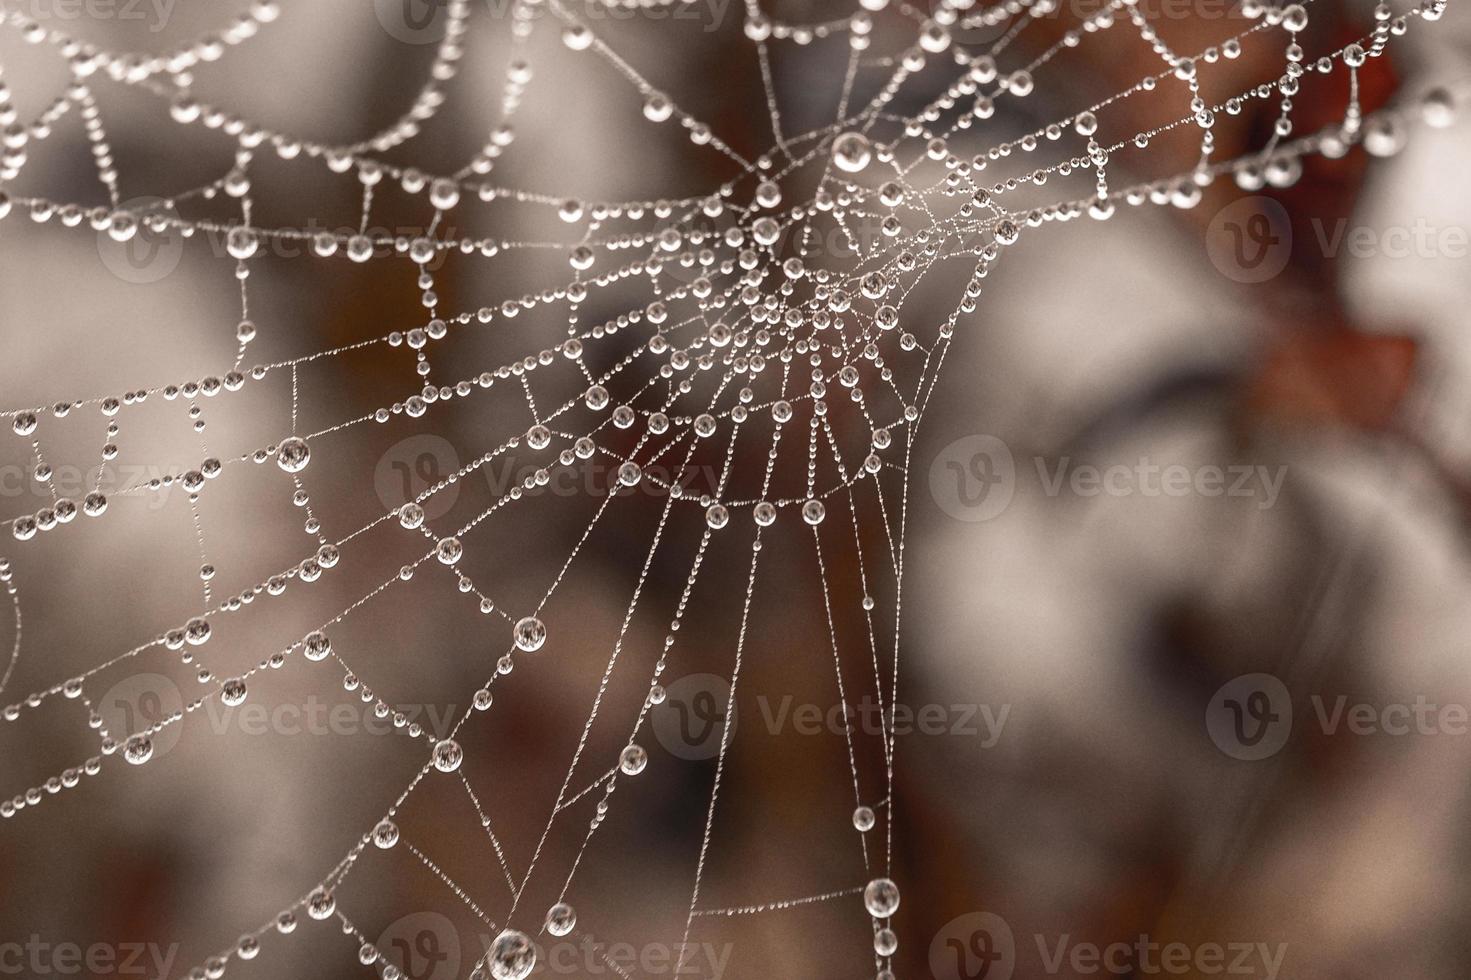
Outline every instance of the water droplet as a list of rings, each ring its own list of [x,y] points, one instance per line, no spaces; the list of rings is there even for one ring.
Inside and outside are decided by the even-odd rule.
[[[314,919],[323,920],[329,918],[335,910],[335,896],[331,890],[319,887],[311,893],[308,900],[307,909],[309,916]]]
[[[516,648],[524,652],[530,653],[538,651],[545,643],[547,635],[546,627],[541,620],[533,616],[529,616],[521,619],[515,624],[513,632],[514,644]]]
[[[654,122],[662,122],[668,120],[673,112],[673,106],[667,97],[657,92],[649,95],[645,102],[643,109],[644,114],[647,119]]]
[[[438,741],[434,747],[432,754],[432,761],[435,768],[440,771],[446,773],[456,771],[460,766],[463,760],[463,751],[458,743],[449,739]]]
[[[549,909],[546,919],[546,929],[553,937],[562,937],[568,935],[576,925],[576,913],[572,906],[566,903],[559,902]]]
[[[154,749],[153,744],[147,736],[139,734],[129,737],[124,746],[124,757],[127,762],[134,765],[142,765],[151,759]]]
[[[833,144],[832,153],[833,162],[841,170],[848,173],[859,173],[867,167],[872,157],[871,145],[867,136],[858,132],[850,131],[839,135]]]
[[[530,940],[524,933],[509,929],[502,932],[493,942],[487,956],[490,971],[495,980],[524,980],[532,971],[536,963],[536,951]]]
[[[628,775],[637,775],[645,769],[648,761],[647,752],[640,745],[630,744],[621,751],[619,767],[622,772]]]
[[[384,819],[375,826],[372,836],[374,844],[381,849],[387,849],[393,847],[399,839],[399,828],[390,820]]]
[[[224,682],[221,691],[221,697],[224,704],[228,706],[237,706],[245,700],[247,692],[246,683],[242,678],[233,678]]]
[[[289,473],[298,473],[306,467],[310,458],[310,450],[308,444],[303,439],[294,436],[282,441],[278,448],[276,459],[281,469]]]
[[[435,552],[438,560],[444,565],[455,565],[463,555],[463,546],[457,537],[452,536],[441,539],[436,546]]]
[[[304,654],[309,661],[321,661],[331,654],[332,647],[329,638],[322,631],[313,631],[305,637],[303,642]]]
[[[899,889],[893,881],[885,878],[872,880],[866,887],[864,893],[864,903],[870,914],[876,918],[886,918],[892,916],[899,906],[900,900]]]

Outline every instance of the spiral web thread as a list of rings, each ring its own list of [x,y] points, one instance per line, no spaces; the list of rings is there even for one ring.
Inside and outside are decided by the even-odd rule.
[[[11,523],[17,549],[43,548],[60,525],[138,516],[128,502],[184,486],[202,562],[209,565],[209,534],[197,502],[210,484],[255,463],[287,471],[280,490],[304,508],[315,544],[305,558],[246,591],[220,599],[205,576],[199,616],[4,709],[12,724],[59,697],[80,701],[101,741],[97,754],[0,804],[12,819],[120,759],[146,764],[157,736],[212,700],[238,704],[259,672],[321,669],[299,661],[336,661],[348,687],[386,713],[391,702],[364,686],[373,668],[329,639],[335,625],[394,603],[396,591],[416,576],[449,584],[507,630],[504,657],[445,738],[398,719],[400,733],[423,743],[426,759],[390,808],[310,891],[193,972],[213,976],[269,947],[267,934],[290,931],[298,911],[340,921],[366,965],[391,978],[399,973],[336,899],[363,854],[392,836],[500,938],[473,966],[474,975],[521,977],[531,966],[523,929],[540,918],[519,905],[533,874],[562,879],[560,902],[573,902],[575,877],[620,786],[647,763],[638,740],[662,702],[660,686],[699,575],[723,537],[752,534],[726,713],[735,707],[759,574],[764,537],[810,534],[840,702],[872,695],[883,708],[880,772],[862,771],[850,729],[845,740],[866,879],[835,890],[724,909],[700,904],[732,731],[721,736],[683,928],[685,945],[702,920],[863,899],[872,917],[876,973],[891,977],[893,796],[904,548],[912,444],[956,330],[976,307],[984,278],[1029,228],[1113,216],[1118,204],[1193,207],[1213,180],[1228,175],[1245,189],[1296,182],[1304,154],[1339,157],[1360,141],[1374,154],[1393,150],[1412,121],[1435,120],[1444,103],[1361,114],[1356,73],[1399,35],[1441,15],[1443,3],[1377,11],[1363,38],[1332,51],[1304,53],[1296,44],[1312,7],[1245,8],[1245,29],[1194,55],[1171,51],[1134,2],[1107,0],[1029,63],[1013,56],[1018,36],[1058,13],[1047,0],[978,7],[953,0],[930,11],[881,3],[820,25],[783,24],[747,0],[743,23],[764,83],[771,149],[749,161],[655,86],[561,0],[517,0],[499,120],[480,156],[450,175],[398,168],[379,156],[409,143],[438,110],[463,58],[471,5],[449,5],[446,36],[410,111],[389,128],[353,146],[327,146],[241,120],[191,95],[192,75],[278,21],[277,5],[258,2],[223,31],[161,56],[102,52],[5,9],[4,26],[65,59],[72,82],[38,118],[23,123],[1,87],[5,183],[21,176],[30,148],[72,112],[81,115],[109,206],[95,207],[0,192],[5,235],[22,235],[20,215],[126,239],[140,233],[223,235],[241,287],[237,354],[228,371],[204,379],[3,412],[48,485],[47,435],[103,417],[110,448],[138,405],[160,399],[188,403],[192,419],[227,410],[236,392],[263,388],[290,402],[291,432],[221,460],[204,448],[183,473],[72,501],[62,498]],[[720,477],[710,494],[666,484],[656,528],[570,764],[536,847],[517,876],[464,770],[462,745],[500,678],[559,632],[540,617],[596,526],[614,519],[627,498],[608,493],[535,604],[506,611],[464,569],[482,523],[515,519],[556,472],[604,461],[632,488],[661,466],[712,459]],[[499,187],[486,178],[514,143],[513,121],[532,73],[524,58],[540,4],[573,56],[598,58],[638,93],[647,125],[681,125],[692,142],[726,159],[735,174],[707,195],[675,200],[594,202]],[[415,265],[426,318],[391,334],[248,369],[250,261],[271,238],[301,243],[323,260]],[[525,409],[495,447],[400,506],[355,529],[331,527],[312,510],[310,456],[348,428],[397,424],[508,386]],[[138,210],[123,206],[103,119],[92,92],[98,84],[129,86],[168,103],[173,124],[210,127],[236,146],[234,168],[211,183]],[[204,662],[215,627],[354,561],[381,524],[386,535],[423,535],[419,556],[298,641],[236,677],[217,678]],[[433,212],[426,235],[411,240],[266,227],[252,221],[251,162],[266,151],[359,183],[366,230],[377,184],[394,181]],[[1065,50],[1123,34],[1142,41],[1158,64],[1136,84],[1022,137],[997,143],[985,134],[995,109],[1029,94]],[[506,880],[505,915],[493,917],[392,822],[424,779],[458,780],[481,818]],[[640,705],[604,704],[659,545],[674,521],[701,528],[679,604]],[[325,362],[383,344],[414,349],[416,376],[377,411],[316,428],[298,412],[301,377]],[[449,252],[481,259],[541,249],[563,258],[562,285],[468,312],[440,308],[431,260]],[[172,654],[197,667],[201,694],[149,726],[110,732],[90,701],[107,668]],[[830,124],[806,133],[786,133],[769,57],[773,46],[844,45],[847,64]],[[540,314],[567,322],[565,338],[500,365],[445,365],[460,381],[428,383],[436,345],[465,331],[489,331]],[[448,212],[504,201],[556,212],[574,237],[533,243],[436,236]],[[544,467],[457,527],[422,516],[438,493],[525,446]],[[1167,134],[1194,134],[1200,158],[1191,170],[1121,187],[1111,181],[1113,157],[1141,153]],[[1216,160],[1216,123],[1254,100],[1280,102],[1280,122],[1268,142],[1240,160]],[[1310,77],[1348,75],[1348,97],[1340,121],[1314,134],[1293,136],[1294,94]],[[926,329],[904,311],[927,274],[944,266],[970,275],[948,316]],[[1214,66],[1256,48],[1285,51],[1281,74],[1228,94],[1206,83]],[[605,711],[624,711],[630,746],[583,775],[593,722]],[[546,867],[545,846],[573,811],[594,813],[569,868]],[[1168,109],[1151,129],[1126,132],[1110,109],[1157,91]],[[14,611],[15,636],[1,691],[23,655],[20,587],[10,561],[0,565]],[[1045,205],[1011,203],[1076,172],[1095,186]],[[840,639],[834,614],[858,607],[868,634],[857,644]],[[181,217],[194,205],[215,200],[239,205],[232,221]],[[835,233],[850,247],[848,262],[816,254],[814,240]],[[839,563],[858,572],[860,593],[839,592],[828,574]],[[589,355],[617,339],[632,348],[601,371]],[[738,448],[764,449],[765,464],[744,473]],[[624,312],[596,321],[587,311],[607,296]],[[864,552],[864,529],[876,526],[882,553]],[[542,392],[559,387],[580,393],[553,406]],[[579,934],[597,910],[580,908]],[[630,283],[647,298],[628,305]]]

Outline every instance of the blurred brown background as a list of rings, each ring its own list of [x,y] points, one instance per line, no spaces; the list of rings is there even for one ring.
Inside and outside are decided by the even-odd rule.
[[[1196,209],[1124,208],[1111,220],[1026,231],[962,323],[912,456],[899,702],[938,721],[897,740],[892,875],[902,889],[896,976],[972,980],[1086,975],[1461,978],[1467,970],[1466,724],[1468,494],[1466,276],[1470,129],[1420,130],[1397,157],[1309,161],[1300,185],[1262,192],[1287,220],[1283,269],[1261,282],[1220,260],[1224,211],[1245,194],[1217,180]],[[274,712],[259,729],[218,707],[189,716],[138,769],[111,758],[100,774],[0,824],[0,942],[111,949],[113,975],[182,975],[309,892],[378,819],[424,760],[424,743],[392,732],[343,687],[338,669],[293,661],[252,680],[250,700]],[[796,534],[767,536],[700,908],[738,907],[855,888],[882,872],[887,806],[860,850],[845,738],[825,725],[806,735],[788,710],[837,704],[816,562],[794,516]],[[234,358],[239,284],[207,235],[186,242],[174,271],[142,283],[117,275],[103,235],[30,221],[19,207],[0,223],[0,408],[106,395],[223,372]],[[707,558],[665,680],[687,723],[643,732],[649,771],[621,782],[567,898],[596,943],[630,943],[633,977],[672,973],[658,954],[680,940],[713,776],[707,725],[723,707],[741,615],[750,534],[745,522]],[[497,682],[493,709],[467,724],[465,769],[518,882],[542,832],[664,504],[636,495],[590,537],[547,610],[549,648]],[[201,611],[198,550],[188,501],[179,491],[114,499],[107,515],[0,548],[13,566],[26,631],[5,704],[96,666]],[[379,130],[404,110],[435,49],[393,30],[393,4],[287,2],[281,20],[197,75],[198,95],[279,130],[345,142]],[[548,15],[525,46],[534,73],[497,184],[609,201],[701,194],[733,172],[675,131],[640,125],[638,96],[600,61],[564,50]],[[366,684],[432,729],[465,711],[507,645],[506,620],[480,614],[430,567],[331,634]],[[515,383],[429,413],[318,439],[303,479],[330,539],[400,503],[403,481],[448,473],[526,425]],[[351,263],[267,250],[251,263],[252,365],[299,357],[423,322],[408,262]],[[594,20],[600,37],[748,157],[770,142],[759,67],[735,10],[694,3],[689,17]],[[416,980],[466,974],[488,928],[402,844],[366,854],[337,891],[338,908]],[[871,922],[856,894],[777,912],[696,918],[694,976],[818,978],[872,976]],[[314,547],[279,469],[232,462],[198,503],[216,600],[289,565]],[[419,547],[392,527],[345,548],[341,567],[223,624],[205,651],[218,678],[242,671],[376,586]],[[215,132],[171,125],[160,100],[99,79],[95,85],[125,198],[174,195],[227,170],[231,146]],[[549,494],[476,531],[467,570],[505,611],[533,605],[579,539],[598,498]],[[615,674],[574,791],[614,764],[684,585],[701,528],[693,511],[669,526],[623,646],[636,667]],[[386,158],[439,174],[469,161],[495,124],[509,29],[503,8],[476,10],[446,105],[421,135]],[[457,777],[431,774],[397,819],[404,835],[499,924],[509,906],[506,872]],[[1038,77],[1038,91],[988,122],[987,136],[1016,136],[1158,69],[1145,45],[1119,28]],[[302,368],[298,432],[320,431],[411,393],[411,353],[381,345]],[[0,796],[21,792],[97,751],[83,705],[56,697],[0,727]],[[252,169],[258,225],[355,229],[356,183],[261,151]],[[1410,99],[1466,70],[1468,25],[1457,9],[1394,44],[1363,72],[1367,108]],[[434,273],[442,307],[468,310],[566,281],[560,252],[448,258]],[[200,457],[184,404],[156,399],[121,413],[117,484],[185,468]],[[208,450],[228,460],[290,431],[289,372],[262,383],[202,404]],[[791,132],[829,121],[846,61],[842,43],[774,46],[772,78]],[[354,938],[304,916],[293,936],[263,935],[260,957],[228,966],[233,976],[362,976]],[[158,50],[219,25],[234,8],[202,2],[139,18],[27,13],[110,48]],[[204,690],[177,655],[154,649],[88,681],[99,711],[146,713]],[[431,352],[437,383],[451,383],[559,341],[565,324],[548,317],[465,333]],[[1247,474],[1240,493],[1048,490],[1046,475],[1141,464]],[[6,190],[89,204],[105,202],[76,119],[67,121]],[[1003,441],[1016,473],[1009,506],[983,520],[957,503],[943,463],[976,434]],[[534,934],[579,849],[595,794],[559,821],[513,924]],[[4,31],[0,59],[22,121],[34,118],[67,83],[61,59]],[[826,556],[849,678],[871,671],[851,541]],[[93,406],[40,426],[57,475],[95,467],[105,421]],[[445,219],[455,234],[538,241],[555,231],[539,212],[467,201]],[[859,502],[883,666],[892,655],[894,580],[872,494]],[[0,437],[4,520],[45,505],[27,439]],[[1368,32],[1368,5],[1312,5],[1311,42],[1323,48]],[[1189,169],[1193,148],[1167,144],[1117,163],[1116,183]],[[1194,51],[1241,28],[1230,16],[1160,23],[1176,50]],[[415,234],[431,210],[385,190],[369,222],[391,234]],[[445,527],[488,507],[511,462],[460,485]],[[864,799],[883,801],[881,740],[860,725],[855,741]],[[1277,47],[1221,69],[1212,98],[1281,69]],[[1276,110],[1261,102],[1221,138],[1223,155],[1261,144]],[[547,963],[554,975],[617,975],[604,958],[570,945]],[[1341,109],[1346,82],[1337,74],[1301,110],[1324,125]],[[1059,33],[1051,22],[1020,36],[1007,56],[1020,65]],[[798,23],[842,15],[847,9],[793,2],[771,12]],[[917,317],[937,322],[955,305],[953,291],[930,289]],[[1266,721],[1280,744],[1257,760],[1245,734]],[[1323,243],[1368,228],[1361,254]],[[1423,220],[1430,246],[1392,247]]]

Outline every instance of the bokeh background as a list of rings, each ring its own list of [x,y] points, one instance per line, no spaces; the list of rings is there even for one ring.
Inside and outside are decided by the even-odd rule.
[[[857,756],[881,824],[866,840],[877,870],[891,818],[900,979],[1115,975],[1462,978],[1471,960],[1468,936],[1468,480],[1470,128],[1417,129],[1398,155],[1308,161],[1296,186],[1249,193],[1219,179],[1195,208],[1123,207],[1113,219],[1025,232],[961,324],[911,459],[899,702],[938,721],[898,739],[893,800],[883,802],[880,740],[859,728]],[[100,774],[0,824],[0,941],[113,950],[112,975],[180,976],[310,891],[378,818],[423,761],[423,746],[377,719],[334,670],[296,662],[253,681],[250,700],[276,712],[261,727],[220,711],[191,714],[138,769],[110,760]],[[700,908],[736,907],[852,889],[870,879],[855,838],[846,739],[823,724],[806,734],[786,711],[836,704],[818,570],[804,537],[774,537],[764,551]],[[142,275],[93,230],[32,223],[19,207],[0,223],[0,408],[101,396],[221,373],[235,357],[240,288],[217,237],[200,234]],[[671,974],[659,952],[680,940],[714,770],[705,724],[722,713],[744,598],[748,536],[710,556],[666,680],[690,723],[647,738],[650,770],[620,787],[570,897],[588,934],[644,957],[629,976]],[[548,613],[551,653],[515,670],[465,737],[465,769],[515,878],[526,870],[644,562],[663,501],[638,497],[587,540]],[[184,493],[120,497],[103,518],[0,547],[13,567],[25,631],[6,704],[109,660],[201,610],[198,539]],[[433,58],[442,10],[343,0],[296,0],[259,36],[197,72],[196,92],[276,130],[350,143],[397,119]],[[525,47],[534,72],[498,184],[593,201],[705,194],[732,170],[674,130],[642,124],[638,96],[599,61],[567,52],[545,11]],[[505,628],[426,573],[331,634],[375,690],[432,729],[462,712],[504,648]],[[357,426],[316,442],[305,478],[324,528],[342,535],[525,426],[519,393],[511,386],[418,419]],[[413,266],[402,260],[353,265],[271,247],[251,263],[252,364],[289,360],[423,322]],[[592,19],[600,37],[749,158],[771,139],[759,66],[736,9],[715,3]],[[463,900],[402,845],[366,855],[336,892],[340,909],[416,980],[466,974],[487,931]],[[856,893],[772,913],[696,918],[694,976],[819,978],[872,976],[871,923]],[[198,503],[217,599],[290,565],[314,545],[279,470],[232,463]],[[165,198],[220,176],[232,150],[218,132],[172,125],[159,98],[98,79],[95,89],[125,198]],[[508,6],[478,4],[444,108],[390,161],[438,173],[462,166],[495,126],[510,29]],[[506,610],[533,603],[578,542],[598,497],[556,493],[476,533],[473,574]],[[219,628],[208,649],[218,677],[247,668],[376,585],[409,555],[375,539],[339,568]],[[498,923],[509,905],[505,868],[454,777],[419,790],[398,820],[404,836]],[[1020,135],[1158,69],[1149,48],[1119,28],[1040,74],[1034,95],[1002,104],[986,135]],[[589,755],[612,765],[687,577],[699,521],[671,523],[624,645],[639,669],[615,674],[608,697],[623,720],[593,727]],[[380,346],[304,365],[298,379],[299,432],[356,418],[411,391],[408,351]],[[1467,74],[1471,23],[1457,8],[1394,43],[1362,72],[1365,108],[1407,104]],[[71,13],[59,4],[4,7],[110,49],[162,50],[225,23],[233,6],[212,2]],[[0,727],[0,795],[12,796],[97,752],[83,705],[56,698]],[[358,226],[356,183],[261,152],[251,170],[258,225],[335,230]],[[444,307],[470,310],[565,280],[563,255],[510,250],[494,258],[450,256],[434,272]],[[125,409],[109,488],[185,468],[201,453],[183,399]],[[290,386],[283,373],[201,405],[208,450],[229,459],[292,431]],[[199,692],[194,666],[156,649],[100,673],[87,690],[112,727]],[[847,57],[842,42],[773,46],[772,83],[791,132],[830,121]],[[258,960],[230,962],[229,976],[362,977],[354,938],[304,916],[293,936],[264,935]],[[9,193],[94,205],[106,200],[74,117],[31,153]],[[434,356],[457,379],[551,345],[565,325],[528,319],[465,337]],[[68,83],[62,58],[0,31],[0,62],[21,120],[35,118]],[[89,482],[106,422],[93,406],[40,428],[50,464]],[[448,215],[443,233],[538,241],[556,232],[543,211],[466,203]],[[22,517],[48,502],[26,438],[0,436],[0,518]],[[1158,30],[1178,51],[1195,51],[1242,28],[1238,10],[1181,6],[1159,13]],[[867,664],[856,560],[839,551],[826,572],[846,602],[835,625],[857,675]],[[1337,47],[1373,25],[1368,4],[1315,2],[1305,46]],[[1183,466],[1191,489],[1171,494],[1127,477],[1105,492],[1078,491],[1071,473]],[[1194,149],[1168,141],[1116,163],[1116,182],[1188,171]],[[953,476],[977,461],[1009,459],[1008,501],[968,504]],[[420,233],[432,210],[385,188],[369,222],[390,236]],[[478,513],[519,473],[514,462],[458,487],[445,521]],[[1273,103],[1254,103],[1222,136],[1222,156],[1260,145],[1276,116]],[[1281,71],[1276,43],[1219,69],[1219,95]],[[1337,74],[1301,99],[1302,132],[1341,115],[1347,82]],[[890,598],[894,584],[881,520],[866,512],[863,569]],[[564,870],[580,846],[586,809],[569,814],[539,860]],[[1023,64],[1069,26],[1063,15],[1018,36],[1007,56]],[[515,923],[534,932],[562,872],[536,877]],[[549,975],[616,976],[604,959],[567,951]],[[845,15],[846,7],[785,1],[770,13],[801,23]],[[918,319],[941,320],[957,300],[942,282],[914,300]],[[1271,275],[1232,248],[1264,226]],[[1244,476],[1238,493],[1197,490],[1210,468]],[[1144,128],[1162,103],[1142,100],[1112,122]],[[179,208],[187,216],[229,216],[224,200]],[[879,637],[893,636],[892,602],[876,611]],[[1149,943],[1188,951],[1164,966]],[[888,10],[875,31],[908,29]]]

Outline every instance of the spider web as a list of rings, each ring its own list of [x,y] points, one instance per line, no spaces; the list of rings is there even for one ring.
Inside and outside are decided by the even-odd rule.
[[[401,119],[362,142],[336,146],[269,129],[194,95],[194,75],[290,22],[273,3],[256,3],[223,30],[159,56],[101,51],[5,7],[5,28],[65,61],[66,90],[26,122],[0,87],[6,188],[29,176],[28,157],[71,117],[80,117],[108,203],[95,206],[0,190],[5,235],[24,237],[23,217],[123,242],[213,243],[240,285],[235,357],[215,375],[3,412],[49,505],[12,520],[14,556],[0,565],[14,613],[14,639],[0,691],[23,662],[22,615],[30,556],[107,522],[155,522],[170,491],[183,489],[202,570],[178,589],[198,610],[132,647],[104,630],[87,667],[4,708],[11,732],[46,712],[92,729],[96,750],[0,804],[0,815],[20,822],[36,807],[85,806],[80,788],[104,769],[156,768],[193,715],[263,697],[290,698],[295,677],[332,671],[419,759],[400,774],[384,763],[376,779],[402,788],[348,850],[192,974],[218,977],[231,962],[263,957],[304,918],[336,920],[366,967],[392,979],[406,968],[351,912],[380,851],[409,857],[441,883],[440,895],[496,938],[463,973],[522,978],[535,967],[539,939],[599,933],[614,910],[579,900],[579,885],[619,807],[638,815],[645,767],[696,767],[704,775],[684,894],[673,897],[679,951],[732,917],[841,906],[844,942],[872,951],[874,972],[891,978],[899,891],[894,842],[904,550],[914,440],[950,348],[1006,254],[1050,225],[1114,218],[1139,205],[1193,208],[1221,177],[1249,190],[1297,182],[1306,154],[1394,153],[1412,123],[1445,115],[1448,97],[1364,115],[1357,73],[1399,35],[1441,16],[1444,2],[1376,12],[1360,39],[1320,52],[1298,46],[1313,6],[1243,7],[1245,28],[1196,53],[1174,51],[1137,3],[1115,0],[1063,14],[1049,0],[943,4],[931,10],[879,0],[820,23],[787,23],[747,1],[740,27],[763,84],[770,142],[758,155],[736,149],[623,54],[588,10],[553,0],[516,0],[496,124],[480,153],[458,170],[393,164],[444,107],[463,63],[474,57],[472,4],[452,1],[426,79]],[[831,834],[850,835],[862,874],[836,873],[805,892],[709,902],[738,717],[764,608],[800,600],[826,643],[799,655],[818,659],[840,705],[878,704],[877,732],[843,725],[836,760],[848,789]],[[556,85],[556,70],[533,61],[532,39],[560,31],[561,57],[588,59],[639,101],[642,126],[676,129],[728,175],[700,194],[659,200],[593,201],[501,186],[492,175],[519,147],[515,122],[530,85]],[[477,752],[492,758],[491,720],[519,695],[516,671],[550,671],[597,623],[581,601],[557,603],[581,574],[603,575],[588,542],[621,530],[621,559],[637,573],[600,644],[602,666],[543,720],[576,736],[558,743],[566,768],[524,848],[507,847],[492,816],[508,791],[471,779]],[[294,262],[367,265],[414,288],[423,316],[392,331],[252,367],[252,295],[263,261],[291,247]],[[125,201],[97,92],[126,88],[167,108],[170,126],[205,128],[234,152],[228,170],[187,191]],[[445,732],[428,729],[384,692],[403,675],[371,630],[421,606],[477,631],[481,679]],[[1007,107],[1026,100],[1070,49],[1114,40],[1125,58],[1152,58],[1136,82],[1035,129],[1003,134]],[[104,490],[102,469],[80,500],[59,491],[53,462],[101,433],[103,464],[116,464],[130,435],[177,423],[187,413],[192,439],[170,471]],[[423,484],[386,509],[362,491],[375,478],[333,447],[374,426],[393,436],[443,432],[470,461],[424,472],[409,455],[399,474]],[[235,523],[262,497],[292,502],[311,542],[239,589],[216,585],[252,557],[215,547],[213,521]],[[348,189],[362,201],[356,230],[271,221],[255,176],[270,159]],[[719,722],[710,750],[682,760],[649,753],[660,716],[690,709],[664,687],[681,661],[720,664],[717,686],[700,694]],[[779,48],[842,52],[829,123],[790,132],[774,68]],[[438,782],[461,805],[435,804],[438,820],[479,820],[493,869],[458,872],[428,832],[410,832],[415,801]],[[197,693],[118,717],[102,692],[138,665],[189,672]],[[1279,106],[1274,133],[1244,157],[1219,159],[1217,134],[1254,101]],[[531,242],[456,233],[449,220],[474,209],[528,215],[548,232]],[[460,308],[437,294],[444,262],[491,270],[495,300]],[[1280,70],[1232,91],[1214,81],[1221,68],[1253,50],[1280,53]],[[469,482],[531,459],[470,512],[451,506]],[[367,410],[322,403],[335,371],[370,389]],[[369,224],[380,210],[429,214],[420,234],[380,234]],[[1331,126],[1297,135],[1303,105],[1343,105]],[[1064,21],[1065,32],[1029,59],[1019,54],[1028,33]],[[534,534],[571,511],[571,548]],[[311,625],[278,647],[259,638],[303,615]],[[518,288],[516,271],[536,266],[546,289]],[[321,505],[336,480],[353,504]],[[606,968],[628,978],[639,971],[605,957]],[[1139,180],[1159,156],[1174,169]],[[1158,122],[1134,128],[1141,102]],[[473,410],[473,434],[450,416]]]

